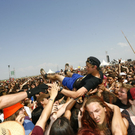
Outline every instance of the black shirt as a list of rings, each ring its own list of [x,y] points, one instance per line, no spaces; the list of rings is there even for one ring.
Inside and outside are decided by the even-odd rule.
[[[123,104],[119,98],[117,98],[117,100],[114,104],[118,106],[118,107],[123,109],[127,109],[129,107],[127,105]]]
[[[85,76],[82,78],[81,79],[79,78],[80,79],[75,82],[73,87],[77,89],[82,88],[80,87],[85,87],[88,91],[92,89],[95,89],[98,85],[102,83],[103,77],[103,73],[100,71],[99,70],[100,78],[98,78],[90,74],[89,74],[86,76]]]

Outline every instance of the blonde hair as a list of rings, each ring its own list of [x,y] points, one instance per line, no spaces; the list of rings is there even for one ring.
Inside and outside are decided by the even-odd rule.
[[[126,91],[127,93],[129,89],[130,90],[133,86],[130,84],[128,84],[122,83],[122,86],[121,87],[126,89]]]

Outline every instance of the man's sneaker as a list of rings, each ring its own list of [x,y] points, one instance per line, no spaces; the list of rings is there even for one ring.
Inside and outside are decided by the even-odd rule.
[[[42,67],[40,70],[41,75],[44,76],[45,76],[46,73],[44,69]]]

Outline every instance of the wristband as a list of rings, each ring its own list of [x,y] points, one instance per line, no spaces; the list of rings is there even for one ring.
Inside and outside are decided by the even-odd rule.
[[[48,99],[50,100],[54,102],[54,100],[52,99]]]
[[[63,89],[63,86],[62,88],[61,86],[59,91],[60,93]]]

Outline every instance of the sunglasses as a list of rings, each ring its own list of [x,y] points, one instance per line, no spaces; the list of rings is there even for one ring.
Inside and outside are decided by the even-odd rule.
[[[91,65],[95,65],[93,61],[88,58],[86,62],[90,63]]]

